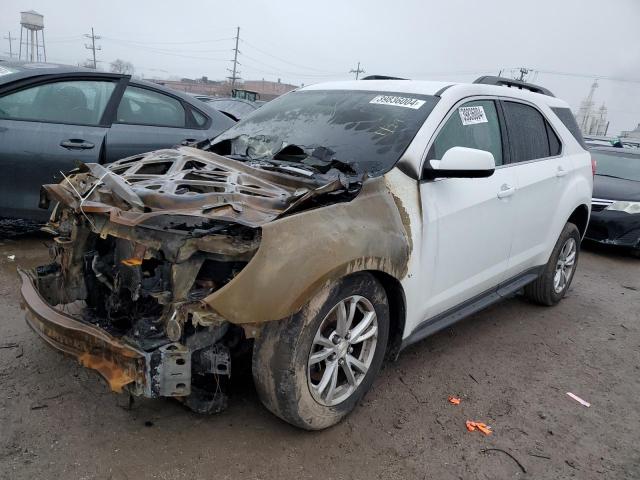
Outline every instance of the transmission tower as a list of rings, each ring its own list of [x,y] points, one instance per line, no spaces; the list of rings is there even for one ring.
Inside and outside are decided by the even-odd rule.
[[[101,47],[95,45],[95,41],[100,39],[101,37],[94,34],[94,30],[92,26],[91,30],[91,34],[85,34],[84,36],[91,39],[91,45],[85,44],[85,48],[92,51],[92,59],[93,69],[97,69],[96,50],[101,50]]]

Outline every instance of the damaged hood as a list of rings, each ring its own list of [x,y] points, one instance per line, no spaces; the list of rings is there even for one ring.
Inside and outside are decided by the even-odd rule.
[[[161,150],[115,162],[107,167],[97,164],[85,164],[59,184],[44,185],[48,199],[55,200],[85,213],[108,213],[111,221],[126,225],[151,224],[158,215],[192,216],[233,222],[252,227],[258,227],[292,211],[302,209],[304,205],[319,196],[329,196],[328,204],[341,200],[340,192],[355,195],[360,189],[362,178],[356,181],[335,170],[327,174],[294,176],[261,169],[212,153],[188,147]]]

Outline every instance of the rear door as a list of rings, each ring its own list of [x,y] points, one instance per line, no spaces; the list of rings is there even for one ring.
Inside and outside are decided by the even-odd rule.
[[[20,87],[3,93],[0,97],[0,167],[2,171],[0,178],[0,216],[36,219],[46,219],[47,212],[38,208],[40,185],[57,182],[62,179],[62,173],[74,168],[78,162],[98,162],[108,127],[105,119],[117,85],[118,77],[84,76],[78,75],[21,85]]]
[[[506,100],[501,102],[509,138],[510,152],[510,168],[514,173],[517,185],[517,193],[514,197],[515,225],[509,270],[510,274],[515,275],[529,268],[545,264],[550,241],[555,242],[551,230],[555,212],[567,187],[568,177],[573,168],[571,158],[562,155],[562,145],[559,137],[539,109],[533,105],[519,101]]]
[[[209,136],[206,128],[211,120],[178,97],[141,85],[129,84],[126,89],[121,99],[112,125],[107,135],[106,144],[106,162],[112,162],[128,156],[174,146],[179,144],[203,140]]]
[[[504,134],[498,115],[496,101],[488,99],[480,99],[466,102],[455,107],[438,133],[426,159],[440,159],[449,148],[459,146],[484,150],[492,153],[496,163],[496,169],[493,175],[487,178],[445,178],[421,183],[420,187],[424,228],[423,258],[430,263],[421,265],[426,281],[423,318],[433,317],[495,287],[507,278],[505,272],[508,264],[513,234],[513,196],[515,192],[515,180],[512,170],[503,166]],[[480,120],[471,122],[465,121],[464,110],[470,107],[482,113]]]

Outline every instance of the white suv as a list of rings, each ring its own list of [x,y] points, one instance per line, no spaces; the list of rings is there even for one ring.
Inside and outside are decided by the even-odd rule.
[[[216,138],[195,148],[178,147],[118,161],[107,168],[89,163],[57,185],[44,185],[41,203],[59,202],[47,229],[56,236],[55,262],[21,274],[28,322],[50,344],[100,372],[114,389],[148,397],[173,396],[199,412],[219,411],[227,404],[223,388],[238,346],[253,341],[253,374],[260,397],[269,410],[292,424],[309,429],[327,428],[350,412],[372,384],[385,357],[519,290],[541,305],[554,305],[564,296],[576,271],[580,242],[589,220],[593,174],[591,158],[581,145],[581,138],[568,105],[540,87],[485,76],[472,85],[381,79],[321,84],[305,87],[270,102]]]

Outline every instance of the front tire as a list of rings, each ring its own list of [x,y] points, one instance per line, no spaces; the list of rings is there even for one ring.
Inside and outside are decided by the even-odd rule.
[[[257,390],[263,404],[274,414],[293,425],[310,430],[320,430],[336,424],[354,408],[371,386],[381,366],[386,348],[389,330],[389,311],[385,290],[372,274],[362,272],[343,278],[325,287],[299,312],[288,319],[266,324],[255,342],[252,370]]]
[[[581,237],[578,228],[572,223],[567,223],[562,232],[541,275],[536,280],[525,287],[524,292],[527,297],[533,301],[542,305],[551,306],[556,305],[566,294],[576,271],[580,248]]]

